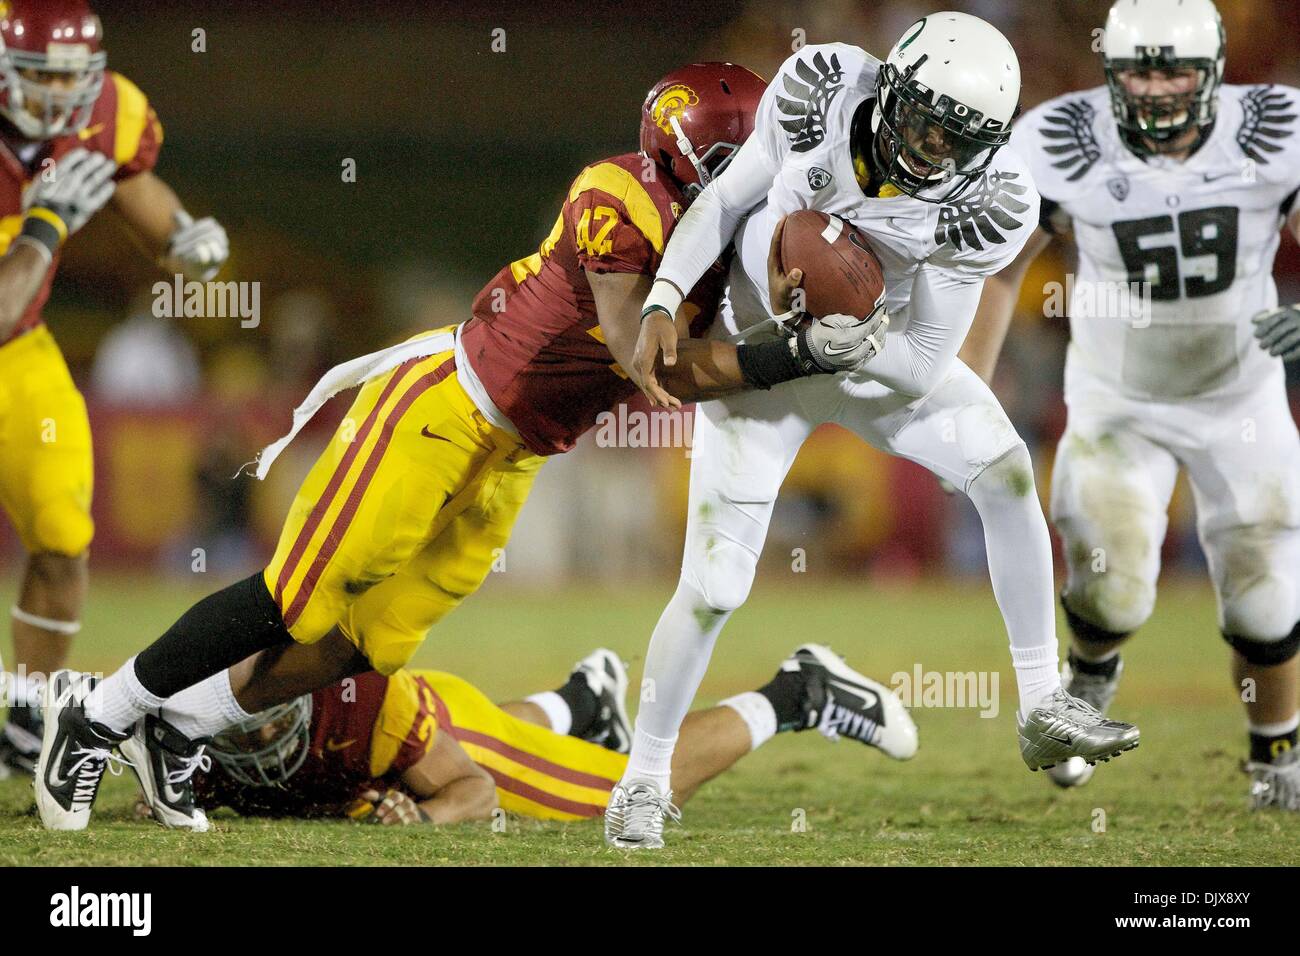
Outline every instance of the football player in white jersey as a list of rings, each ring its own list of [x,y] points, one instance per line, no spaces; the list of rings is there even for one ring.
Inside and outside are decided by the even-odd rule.
[[[1199,534],[1218,599],[1220,630],[1232,649],[1233,680],[1242,688],[1249,724],[1252,804],[1300,810],[1300,763],[1297,759],[1297,652],[1300,642],[1300,440],[1287,403],[1282,359],[1300,357],[1300,306],[1280,307],[1271,271],[1283,223],[1300,237],[1300,212],[1295,206],[1300,179],[1300,91],[1286,87],[1222,85],[1225,36],[1212,0],[1120,0],[1110,11],[1104,38],[1105,86],[1047,101],[1018,121],[1011,148],[1027,160],[1043,197],[1041,225],[1014,262],[986,285],[979,316],[962,356],[989,379],[1027,267],[1056,234],[1071,229],[1078,249],[1065,380],[1068,426],[1058,451],[1052,484],[1052,514],[1065,546],[1069,575],[1062,599],[1074,636],[1064,674],[1067,690],[1104,711],[1116,692],[1121,672],[1119,646],[1152,613],[1168,504],[1178,471],[1185,470],[1195,495]],[[1062,787],[1085,783],[1093,769],[1073,759],[1049,772]]]
[[[1026,448],[987,386],[956,357],[979,302],[982,280],[1011,262],[1037,223],[1038,197],[1024,164],[1001,146],[1007,142],[1020,90],[1019,64],[1009,43],[995,28],[971,15],[944,12],[911,25],[884,63],[846,43],[803,47],[786,61],[760,101],[754,132],[729,165],[696,199],[671,238],[645,306],[634,378],[662,401],[653,373],[657,357],[670,362],[676,338],[672,319],[683,297],[734,236],[736,246],[727,298],[713,333],[751,342],[771,341],[770,362],[759,349],[746,351],[750,380],[785,385],[697,405],[685,550],[680,581],[652,636],[643,675],[655,692],[641,702],[627,773],[610,798],[605,839],[620,847],[662,847],[663,817],[672,814],[669,768],[678,728],[694,697],[720,629],[748,595],[779,487],[805,438],[822,422],[837,422],[875,446],[924,465],[970,495],[984,522],[993,587],[1007,626],[1020,694],[1018,720],[1021,754],[1032,770],[1076,756],[1096,762],[1138,745],[1137,728],[1109,720],[1063,692],[1059,676],[1050,544]],[[891,329],[869,340],[844,374],[819,376],[821,386],[793,380],[785,329],[799,276],[768,263],[780,218],[800,209],[824,210],[865,230],[883,266]],[[885,710],[837,661],[829,660],[831,694],[818,720],[838,727],[837,696],[859,712],[874,703],[875,720],[842,726],[840,734],[874,744],[895,758],[910,756],[915,741],[896,740]],[[745,715],[756,746],[798,714],[796,701],[755,695]]]

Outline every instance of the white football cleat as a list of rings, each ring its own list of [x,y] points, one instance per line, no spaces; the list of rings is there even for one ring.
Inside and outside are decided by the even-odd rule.
[[[918,730],[908,711],[892,690],[856,671],[827,646],[806,643],[799,648],[780,666],[783,671],[798,671],[807,681],[802,703],[804,724],[800,729],[815,728],[830,740],[847,737],[878,749],[893,759],[905,760],[915,756],[919,743]]]
[[[626,754],[631,750],[632,726],[627,713],[626,704],[629,682],[626,665],[614,651],[604,648],[598,648],[574,665],[571,676],[580,674],[598,700],[598,710],[595,722],[583,739],[619,753]]]
[[[1273,763],[1248,762],[1245,768],[1251,777],[1249,794],[1251,810],[1260,810],[1271,808],[1300,812],[1300,751],[1290,750],[1281,755]]]
[[[44,728],[42,748],[35,770],[35,798],[40,818],[46,829],[69,831],[83,830],[88,826],[94,801],[106,769],[120,775],[124,761],[113,751],[126,738],[88,719],[85,712],[86,699],[98,683],[92,675],[61,669],[52,675],[47,685],[43,712]]]
[[[187,829],[193,832],[207,832],[210,826],[205,812],[195,804],[192,779],[195,772],[210,770],[211,758],[206,754],[204,741],[191,741],[160,717],[148,713],[136,726],[132,735],[120,744],[120,749],[139,781],[144,801],[152,812],[153,818],[167,828]]]

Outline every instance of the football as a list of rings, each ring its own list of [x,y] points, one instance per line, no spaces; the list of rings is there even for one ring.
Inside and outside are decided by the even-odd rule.
[[[779,256],[782,269],[786,273],[798,267],[804,273],[800,288],[804,291],[803,312],[815,318],[840,313],[864,318],[871,314],[883,300],[885,289],[882,267],[863,232],[843,219],[820,211],[801,210],[784,217]]]

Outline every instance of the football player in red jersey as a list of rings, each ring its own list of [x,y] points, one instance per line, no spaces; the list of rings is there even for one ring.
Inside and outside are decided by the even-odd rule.
[[[0,736],[0,777],[15,769],[31,773],[40,748],[39,677],[62,667],[72,637],[78,630],[87,583],[86,556],[93,532],[90,510],[92,471],[90,430],[84,403],[41,316],[65,240],[109,201],[165,271],[203,280],[213,277],[228,253],[225,232],[212,218],[193,222],[172,190],[152,172],[162,141],[162,129],[144,94],[125,77],[107,70],[100,21],[83,0],[0,0],[0,260],[0,502],[28,553],[27,569],[12,615],[15,676],[9,689],[10,717]]]
[[[363,386],[343,424],[299,489],[272,560],[263,571],[209,596],[185,613],[166,633],[102,682],[64,671],[54,676],[36,792],[42,820],[49,829],[84,829],[100,782],[117,744],[140,778],[155,816],[169,826],[202,830],[187,786],[207,738],[234,722],[362,671],[392,674],[408,662],[430,628],[480,586],[500,553],[545,456],[567,451],[600,413],[654,383],[628,378],[640,326],[641,302],[672,228],[694,194],[717,175],[749,133],[764,81],[738,65],[713,63],[691,65],[664,78],[652,89],[642,116],[644,154],[630,153],[589,165],[575,179],[550,233],[537,253],[503,268],[476,299],[468,323],[438,329],[330,370],[295,413],[292,431],[260,455],[258,477],[327,398],[348,387]],[[683,401],[852,368],[874,353],[877,321],[849,327],[815,321],[788,338],[753,345],[684,337],[673,365],[655,369],[667,389]],[[676,319],[700,333],[716,310],[724,270],[717,268],[692,289]],[[157,715],[164,701],[173,733],[164,733]]]
[[[614,652],[599,648],[576,665],[566,684],[556,691],[498,705],[463,678],[443,672],[402,668],[389,677],[373,672],[336,684],[249,718],[217,735],[209,749],[216,765],[194,782],[198,808],[228,807],[246,816],[314,818],[347,815],[362,822],[387,824],[450,823],[486,818],[498,809],[536,819],[575,820],[603,815],[612,787],[625,771],[629,729],[624,703],[629,680]],[[851,733],[832,705],[834,676],[826,665],[848,668],[825,647],[805,644],[789,656],[767,684],[687,715],[672,770],[674,789],[682,802],[777,733],[816,729],[831,741]],[[862,689],[876,694],[892,728],[894,746],[884,749],[895,759],[907,759],[916,752],[917,730],[895,694],[860,674]],[[765,699],[790,701],[796,716],[787,723],[764,725]]]

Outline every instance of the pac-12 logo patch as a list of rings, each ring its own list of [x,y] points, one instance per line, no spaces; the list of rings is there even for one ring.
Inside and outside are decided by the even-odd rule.
[[[1120,176],[1109,180],[1107,184],[1109,190],[1112,195],[1117,201],[1122,202],[1129,196],[1130,184],[1127,176]]]
[[[823,168],[814,166],[808,170],[807,177],[810,188],[815,191],[823,189],[831,183],[832,179],[832,175]]]
[[[652,118],[656,125],[667,133],[674,134],[670,119],[679,116],[689,107],[697,104],[699,100],[697,93],[685,84],[674,84],[661,92],[651,108]]]

